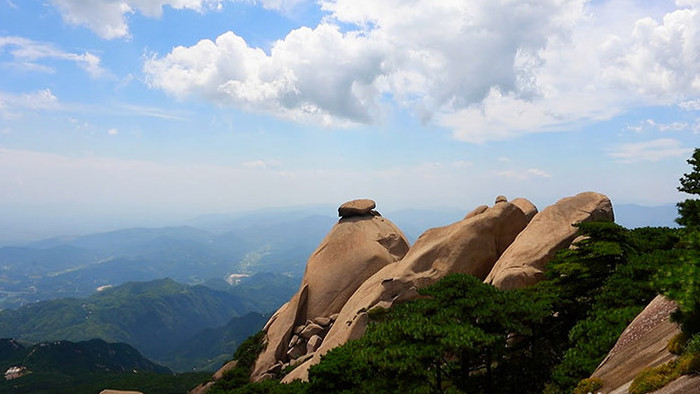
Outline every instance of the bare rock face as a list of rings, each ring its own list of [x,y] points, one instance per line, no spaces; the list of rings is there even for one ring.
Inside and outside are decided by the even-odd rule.
[[[387,265],[362,283],[341,309],[336,321],[317,350],[310,359],[294,369],[282,382],[288,382],[298,379],[308,379],[308,367],[319,362],[321,356],[330,350],[345,343],[349,340],[360,338],[365,332],[368,320],[367,312],[373,308],[389,308],[395,303],[415,299],[418,295],[417,289],[430,285],[449,273],[468,273],[483,279],[501,254],[527,225],[526,216],[518,206],[504,201],[500,201],[492,207],[479,207],[461,221],[445,227],[431,229],[424,233],[401,261]]]
[[[526,199],[522,198],[517,198],[510,202],[515,205],[521,209],[524,213],[528,222],[529,223],[538,212],[536,206]]]
[[[339,216],[344,218],[356,216],[360,216],[371,215],[373,210],[376,208],[376,204],[373,200],[367,199],[357,199],[345,203],[341,205],[338,209]]]
[[[376,206],[372,200],[356,200],[342,205],[338,212],[343,216],[332,229],[309,259],[300,289],[289,302],[281,307],[265,325],[267,347],[258,357],[252,376],[253,381],[267,378],[273,367],[279,363],[298,362],[309,350],[319,348],[321,342],[333,325],[334,317],[363,282],[382,268],[403,258],[409,248],[409,244],[402,232],[392,223],[371,210]]]
[[[591,376],[601,379],[603,387],[597,391],[604,393],[626,393],[629,386],[635,377],[646,367],[652,367],[672,360],[675,356],[667,351],[668,341],[680,332],[678,326],[670,321],[670,315],[677,307],[676,303],[658,295],[630,324],[621,335],[614,346]],[[668,385],[664,392],[689,393],[683,389],[684,380],[673,385]],[[681,386],[681,391],[672,390],[674,386]]]
[[[587,221],[613,221],[612,205],[609,199],[601,194],[590,192],[584,192],[572,197],[562,199],[553,205],[536,214],[525,229],[518,236],[499,259],[487,277],[485,281],[501,289],[513,289],[525,287],[535,283],[542,279],[545,264],[550,261],[558,250],[566,248],[570,245],[576,236],[577,228],[571,225]],[[526,207],[525,203],[521,201],[517,205]],[[533,212],[530,208],[528,212]]]

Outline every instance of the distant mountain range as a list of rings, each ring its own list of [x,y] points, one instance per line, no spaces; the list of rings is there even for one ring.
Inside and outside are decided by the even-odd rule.
[[[307,258],[334,223],[334,217],[308,216],[297,219],[279,219],[256,223],[252,222],[240,222],[229,231],[217,233],[192,227],[178,227],[143,229],[128,229],[76,237],[60,237],[33,242],[20,246],[8,246],[0,248],[0,308],[16,307],[32,302],[63,297],[77,297],[88,296],[104,286],[115,286],[128,281],[146,281],[168,277],[187,284],[197,284],[218,279],[224,280],[233,275],[250,275],[262,272],[272,272],[301,277]]]
[[[81,342],[60,341],[46,342],[28,346],[13,339],[0,339],[0,369],[4,375],[0,380],[0,392],[4,393],[61,394],[97,393],[106,388],[121,389],[152,388],[152,392],[165,393],[185,392],[203,378],[201,374],[174,375],[168,368],[156,364],[147,359],[131,346],[121,343],[107,343],[101,340],[93,340]]]
[[[128,281],[147,281],[167,277],[190,285],[229,279],[231,275],[248,275],[264,272],[283,273],[295,277],[301,277],[307,259],[337,220],[334,216],[317,214],[317,212],[334,212],[334,208],[325,206],[288,210],[266,210],[238,215],[207,215],[188,221],[186,226],[158,228],[136,228],[72,237],[58,237],[0,248],[0,308],[13,308],[32,302],[63,297],[87,297],[103,286],[115,286]],[[408,209],[385,213],[413,243],[427,228],[444,226],[462,219],[467,210],[443,208],[439,209]],[[616,221],[626,227],[661,226],[675,226],[676,209],[674,205],[651,207],[624,204],[615,206]]]
[[[44,301],[27,305],[16,310],[11,309],[0,311],[0,337],[10,337],[33,343],[60,340],[78,341],[98,338],[111,342],[123,342],[134,346],[149,358],[182,371],[197,369],[215,369],[230,356],[240,342],[262,328],[269,315],[251,312],[266,308],[272,310],[284,302],[298,287],[298,281],[272,274],[252,277],[235,287],[235,291],[216,290],[205,286],[190,286],[178,283],[168,278],[149,282],[129,282],[113,288],[109,288],[86,298],[68,298]],[[262,288],[276,286],[274,290],[258,304],[255,299]]]

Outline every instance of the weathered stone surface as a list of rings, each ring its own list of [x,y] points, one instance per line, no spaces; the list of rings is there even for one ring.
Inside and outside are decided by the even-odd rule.
[[[324,328],[321,326],[314,323],[310,323],[312,324],[307,325],[301,333],[301,337],[308,339],[323,332]]]
[[[517,198],[510,202],[515,205],[521,209],[525,215],[528,222],[529,223],[532,219],[538,212],[538,210],[535,205],[528,200],[524,198]]]
[[[469,219],[473,217],[481,214],[486,211],[489,207],[486,205],[482,205],[477,207],[466,215],[463,220]]]
[[[338,208],[338,212],[339,216],[344,218],[348,217],[359,216],[372,215],[372,211],[376,206],[375,201],[368,199],[359,199],[355,200],[349,201],[343,204]]]
[[[306,354],[306,344],[304,343],[299,343],[287,351],[287,355],[289,359],[295,359]],[[270,367],[265,372],[269,371]]]
[[[651,393],[652,394],[700,394],[700,376],[696,375],[683,375],[660,389]]]
[[[308,319],[312,321],[318,318],[326,318],[338,313],[349,298],[365,280],[385,266],[401,259],[408,252],[409,244],[402,232],[391,221],[379,216],[366,215],[341,218],[309,258],[300,290],[287,304],[280,308],[266,325],[266,337],[267,347],[258,357],[252,376],[253,381],[261,379],[266,371],[279,360],[287,361],[288,357],[287,351],[293,332],[299,326],[304,326]],[[373,202],[364,206],[374,206]]]
[[[307,378],[308,368],[319,361],[321,356],[331,349],[364,335],[368,320],[367,311],[376,306],[389,307],[395,302],[414,299],[418,296],[417,289],[433,283],[449,273],[458,272],[467,273],[484,278],[500,255],[527,224],[525,214],[515,205],[505,202],[484,210],[478,214],[448,226],[429,230],[424,233],[401,261],[388,265],[365,281],[345,304],[339,314],[336,321],[311,359],[297,367],[284,378],[283,382]]]
[[[586,221],[613,221],[612,205],[609,199],[601,194],[590,192],[584,192],[572,197],[565,198],[535,215],[529,224],[503,254],[488,275],[485,281],[501,289],[512,289],[525,287],[533,284],[542,279],[545,264],[551,259],[558,250],[568,247],[576,236],[577,229],[573,224]]]
[[[224,373],[236,367],[238,362],[234,360],[227,363],[221,367],[218,371],[214,373],[213,378],[215,380],[219,380],[223,377]]]
[[[307,354],[315,352],[320,346],[323,340],[320,336],[316,335],[313,335],[309,340],[307,344]]]
[[[677,304],[661,296],[657,296],[630,324],[621,335],[611,350],[591,376],[601,379],[604,386],[598,391],[602,393],[627,393],[628,388],[635,376],[645,368],[658,365],[671,360],[676,356],[668,352],[667,347],[668,341],[680,332],[678,326],[670,321],[670,314],[677,308]],[[678,393],[687,393],[687,391],[678,391]]]
[[[508,202],[507,198],[505,196],[501,195],[498,195],[495,200],[495,204],[501,203],[504,202]]]
[[[331,323],[331,319],[328,317],[318,317],[314,319],[314,323],[321,326],[327,326]]]
[[[298,344],[301,339],[298,335],[295,334],[290,341],[289,346],[290,348],[293,347]]]

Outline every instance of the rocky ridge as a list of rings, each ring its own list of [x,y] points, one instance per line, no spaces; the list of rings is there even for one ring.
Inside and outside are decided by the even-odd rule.
[[[510,201],[499,195],[492,206],[481,205],[470,212],[461,221],[442,227],[427,230],[411,247],[403,234],[395,225],[375,211],[376,202],[366,199],[349,201],[338,208],[340,219],[308,260],[306,271],[298,292],[272,316],[264,328],[266,348],[258,356],[251,378],[254,382],[277,376],[288,366],[295,367],[282,381],[307,380],[309,367],[319,362],[321,356],[330,350],[364,334],[368,320],[368,312],[374,308],[389,308],[395,303],[415,299],[418,295],[417,290],[433,283],[450,273],[465,273],[473,275],[500,288],[516,288],[530,285],[541,279],[543,267],[558,250],[569,247],[574,240],[577,229],[572,225],[582,221],[602,220],[613,221],[612,203],[605,195],[586,192],[559,201],[541,212],[528,200],[521,198]]]

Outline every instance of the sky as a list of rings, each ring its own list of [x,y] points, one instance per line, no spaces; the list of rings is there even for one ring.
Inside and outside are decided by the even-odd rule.
[[[561,198],[590,190],[607,194],[615,204],[663,205],[686,199],[676,188],[694,148],[700,146],[700,0],[165,0],[0,0],[0,208],[5,228],[44,224],[58,217],[66,224],[99,220],[146,221],[271,207],[339,203],[355,198],[374,198],[380,210],[456,206],[467,211],[480,204],[492,204],[495,196],[526,197],[542,208]]]

